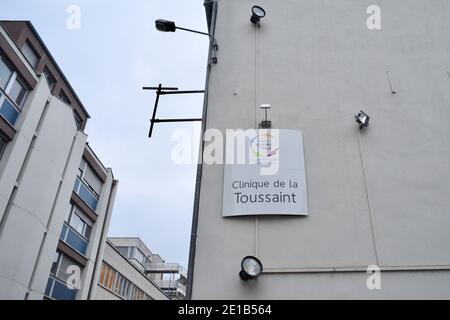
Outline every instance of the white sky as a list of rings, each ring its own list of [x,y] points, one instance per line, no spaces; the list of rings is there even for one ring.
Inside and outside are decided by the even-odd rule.
[[[182,90],[204,88],[207,57],[208,37],[180,31],[173,33],[162,33],[155,30],[153,21],[159,18],[175,21],[177,25],[207,32],[206,19],[202,0],[130,0],[126,1],[98,0],[0,0],[0,20],[30,20],[75,90],[91,116],[86,129],[89,143],[105,165],[112,168],[115,176],[120,181],[109,236],[139,236],[153,252],[160,254],[168,262],[179,262],[187,266],[195,179],[195,165],[174,165],[170,159],[170,151],[174,144],[170,139],[172,131],[176,128],[194,129],[194,124],[155,124],[152,140],[147,137],[155,96],[153,92],[140,90],[142,86],[155,86],[160,82],[164,85],[178,87]],[[203,95],[194,95],[164,96],[160,98],[158,117],[201,117]],[[78,5],[81,10],[81,30],[70,30],[65,26],[69,15],[66,10],[69,5]]]

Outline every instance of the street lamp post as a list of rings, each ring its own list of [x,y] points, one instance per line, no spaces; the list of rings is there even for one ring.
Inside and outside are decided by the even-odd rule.
[[[186,28],[175,26],[175,22],[161,19],[159,19],[155,21],[155,26],[158,31],[165,32],[175,32],[177,29],[185,31],[199,34],[209,36],[212,41],[212,46],[215,51],[219,50],[218,49],[218,46],[217,41],[214,36],[208,33],[203,32]],[[211,60],[213,63],[217,63],[217,57],[213,56]]]

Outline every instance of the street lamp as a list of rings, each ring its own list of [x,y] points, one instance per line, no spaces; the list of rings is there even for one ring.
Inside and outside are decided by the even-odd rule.
[[[241,263],[241,270],[239,273],[240,278],[245,281],[256,279],[261,273],[263,269],[263,266],[261,262],[256,257],[252,256],[248,256],[244,257]]]
[[[175,22],[161,19],[159,19],[155,21],[155,26],[158,31],[165,32],[175,32],[176,30],[177,29],[195,33],[209,36],[212,40],[213,47],[217,52],[218,48],[218,45],[216,40],[214,36],[208,33],[198,31],[190,29],[179,27],[175,25]],[[212,62],[216,63],[218,59],[214,57]]]

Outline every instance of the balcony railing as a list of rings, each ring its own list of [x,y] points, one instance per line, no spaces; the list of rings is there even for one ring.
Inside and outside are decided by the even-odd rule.
[[[50,276],[48,280],[45,292],[45,295],[48,297],[59,300],[75,300],[76,295],[78,290],[74,289],[70,289],[67,285],[67,284],[58,279],[57,279],[52,276]]]
[[[186,287],[178,281],[176,280],[153,280],[153,281],[157,286],[163,290],[175,290],[181,294],[184,295],[186,294]]]
[[[13,126],[14,126],[20,113],[20,111],[16,106],[3,91],[4,90],[0,89],[0,104],[1,102],[0,111],[1,116],[5,119]]]
[[[75,231],[69,226],[66,224],[64,224],[61,231],[60,238],[63,241],[80,253],[84,255],[86,254],[87,247],[88,245],[88,241],[82,237]]]
[[[177,273],[184,277],[186,277],[187,273],[187,270],[181,265],[177,263],[148,263],[146,264],[145,265],[145,272],[152,273]]]
[[[87,205],[94,211],[96,210],[98,199],[84,182],[78,177],[77,178],[74,186],[74,190]]]

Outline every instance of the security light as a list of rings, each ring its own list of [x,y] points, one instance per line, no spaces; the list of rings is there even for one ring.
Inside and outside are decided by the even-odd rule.
[[[368,127],[370,118],[365,112],[361,110],[358,114],[355,115],[356,122],[360,125],[360,129],[362,129],[364,127]]]
[[[174,32],[176,31],[176,27],[174,22],[166,20],[160,19],[159,19],[155,21],[155,26],[157,30],[164,32]]]
[[[254,24],[258,24],[261,18],[263,18],[266,14],[265,10],[261,7],[256,5],[252,7],[252,15],[250,19],[250,21]]]
[[[263,269],[263,265],[262,264],[256,257],[252,256],[248,256],[244,257],[241,263],[241,270],[239,274],[240,278],[245,281],[256,279],[261,273]]]

